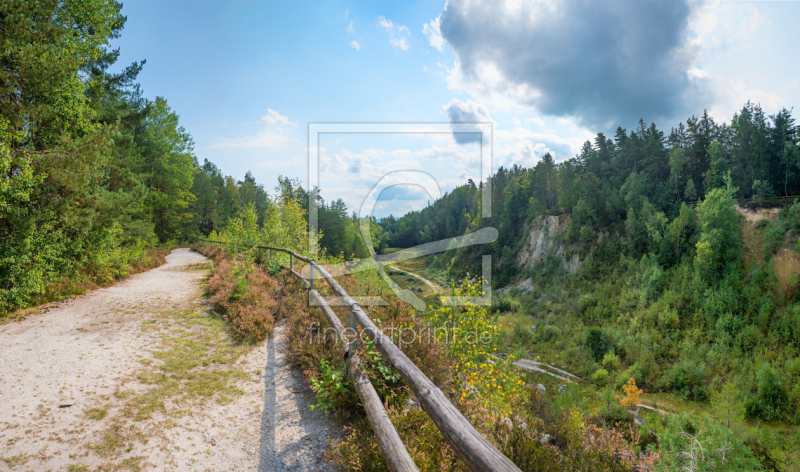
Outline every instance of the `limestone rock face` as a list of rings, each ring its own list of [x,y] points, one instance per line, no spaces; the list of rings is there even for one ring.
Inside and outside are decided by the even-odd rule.
[[[550,253],[561,259],[565,269],[570,273],[577,271],[581,263],[575,250],[568,260],[566,254],[567,247],[564,243],[564,237],[571,220],[571,215],[566,214],[555,216],[541,216],[525,229],[528,233],[526,241],[517,257],[517,268],[522,269],[529,269],[543,262]]]

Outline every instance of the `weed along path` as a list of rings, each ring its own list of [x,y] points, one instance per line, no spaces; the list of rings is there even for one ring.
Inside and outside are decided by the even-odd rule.
[[[30,471],[159,470],[304,470],[326,465],[317,457],[326,443],[326,417],[306,411],[314,397],[301,380],[292,376],[276,348],[280,341],[279,331],[266,343],[245,347],[231,341],[222,320],[211,314],[201,292],[208,259],[187,249],[176,249],[168,256],[166,265],[134,276],[111,287],[99,289],[59,304],[45,313],[0,326],[0,452],[0,470]],[[291,389],[298,390],[294,398],[286,393]]]

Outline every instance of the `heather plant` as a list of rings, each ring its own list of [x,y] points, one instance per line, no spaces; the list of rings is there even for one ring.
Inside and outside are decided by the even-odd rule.
[[[213,305],[229,323],[234,337],[242,341],[253,342],[264,339],[272,329],[278,305],[278,300],[281,289],[280,283],[267,275],[258,267],[234,260],[224,259],[217,266],[208,283],[208,292]]]

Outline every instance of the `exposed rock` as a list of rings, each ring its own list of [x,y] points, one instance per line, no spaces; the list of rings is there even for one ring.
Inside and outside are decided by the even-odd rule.
[[[565,269],[572,274],[582,265],[575,251],[568,260],[565,253],[567,248],[563,242],[563,238],[571,220],[570,214],[555,216],[543,216],[538,218],[527,228],[528,236],[522,249],[517,256],[517,267],[521,269],[529,269],[544,261],[549,253],[561,259]]]
[[[534,287],[534,284],[531,278],[525,278],[514,284],[509,285],[498,290],[497,293],[502,294],[508,292],[515,288],[524,291],[532,291]]]
[[[546,391],[546,389],[543,384],[539,384],[538,383],[537,388],[541,393],[543,395],[545,395]]]
[[[544,434],[540,439],[540,443],[543,445],[547,445],[550,441],[551,437],[549,434]]]

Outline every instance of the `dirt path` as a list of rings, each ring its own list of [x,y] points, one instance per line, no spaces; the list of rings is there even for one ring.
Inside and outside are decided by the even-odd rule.
[[[262,417],[261,432],[261,454],[259,464],[259,471],[309,471],[313,470],[332,471],[337,470],[318,456],[327,446],[329,432],[341,431],[341,427],[332,427],[332,420],[319,410],[310,411],[309,407],[315,403],[316,399],[308,383],[301,373],[290,368],[285,360],[284,349],[284,323],[278,323],[267,341],[268,366],[266,372],[266,393]]]
[[[211,315],[201,295],[202,280],[207,272],[189,267],[208,260],[187,249],[177,249],[168,256],[166,265],[132,277],[116,285],[94,291],[61,304],[42,315],[33,315],[22,321],[0,326],[0,466],[0,470],[40,471],[51,470],[306,470],[325,466],[317,457],[326,443],[327,417],[307,412],[307,403],[314,400],[312,392],[288,395],[282,387],[305,388],[301,379],[292,376],[274,347],[282,338],[254,347],[239,346],[228,338],[222,321]]]
[[[434,292],[441,293],[445,293],[445,289],[439,285],[423,277],[418,274],[404,269],[400,269],[394,266],[389,265],[388,267],[397,270],[401,271],[418,279],[430,287]]]

